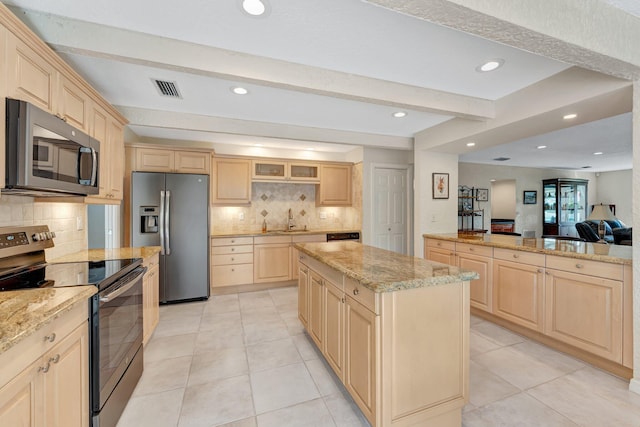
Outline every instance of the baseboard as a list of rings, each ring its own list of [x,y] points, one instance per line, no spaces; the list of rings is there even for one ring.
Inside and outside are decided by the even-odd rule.
[[[630,381],[629,386],[629,390],[637,394],[640,394],[640,379],[632,378]]]

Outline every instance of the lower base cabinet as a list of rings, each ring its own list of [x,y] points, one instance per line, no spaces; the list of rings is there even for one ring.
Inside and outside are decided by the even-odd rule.
[[[159,322],[159,255],[157,254],[147,259],[145,259],[143,263],[148,269],[143,279],[143,344],[146,345]]]
[[[35,335],[11,349],[0,357],[4,369],[12,365],[12,361],[7,359],[18,357],[23,359],[33,357],[33,362],[6,383],[0,382],[0,424],[4,426],[39,427],[87,427],[89,422],[88,334],[87,305],[83,303],[69,313],[55,320],[50,332],[44,337]],[[39,352],[50,342],[51,346],[42,353]]]
[[[352,279],[316,260],[302,254],[299,258],[299,316],[312,339],[365,416],[373,427],[411,426],[436,427],[459,427],[461,423],[461,410],[468,398],[469,340],[469,283],[465,282],[382,293],[375,293]]]
[[[542,332],[543,326],[544,269],[537,266],[517,263],[512,261],[494,260],[493,285],[493,314],[525,327]]]

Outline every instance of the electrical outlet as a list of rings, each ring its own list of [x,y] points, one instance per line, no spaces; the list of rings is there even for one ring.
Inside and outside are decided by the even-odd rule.
[[[320,212],[320,219],[323,220],[327,218],[326,212]]]
[[[431,218],[431,222],[436,222],[436,214],[432,214]]]
[[[238,218],[240,221],[244,221],[245,217],[244,212],[240,212],[238,216]]]
[[[79,215],[76,219],[76,227],[77,231],[79,231],[83,230],[84,226],[84,222],[82,217],[80,216]]]

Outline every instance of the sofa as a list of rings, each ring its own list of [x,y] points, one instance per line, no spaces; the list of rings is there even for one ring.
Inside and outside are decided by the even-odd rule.
[[[604,222],[605,233],[604,238],[605,242],[626,245],[630,245],[632,238],[632,227],[626,227],[625,224],[618,220],[608,220]],[[580,223],[576,223],[575,227],[580,237],[583,238],[588,242],[595,242],[600,241],[598,231],[599,221],[592,221],[588,220]]]

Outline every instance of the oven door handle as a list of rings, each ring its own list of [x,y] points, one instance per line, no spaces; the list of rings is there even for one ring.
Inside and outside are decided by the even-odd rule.
[[[147,271],[147,267],[141,267],[141,272],[133,279],[104,296],[100,296],[98,300],[102,303],[108,303],[133,287],[141,276]]]

